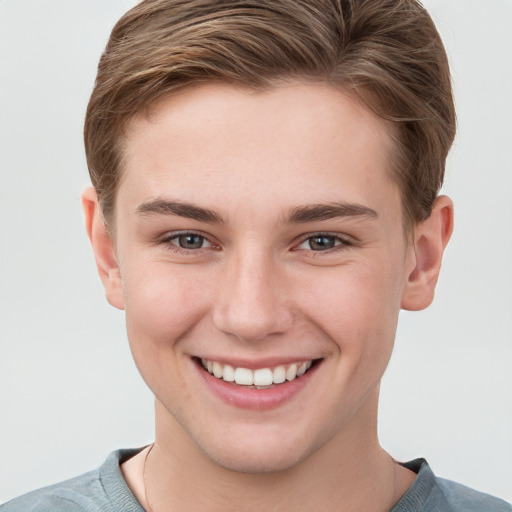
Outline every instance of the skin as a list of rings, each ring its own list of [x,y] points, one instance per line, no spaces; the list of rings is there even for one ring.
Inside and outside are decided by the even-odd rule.
[[[391,356],[399,309],[422,309],[431,303],[443,252],[452,230],[453,208],[449,198],[439,197],[428,220],[416,226],[410,239],[404,236],[400,193],[387,168],[392,147],[387,125],[347,95],[327,85],[291,83],[260,92],[212,84],[188,88],[155,104],[132,120],[126,139],[125,169],[116,200],[115,225],[106,230],[93,188],[83,194],[86,224],[109,303],[125,311],[128,335],[136,365],[156,398],[156,441],[146,461],[147,450],[124,464],[124,476],[141,503],[152,510],[298,510],[317,508],[332,510],[390,510],[416,476],[396,463],[381,448],[376,437],[379,383]],[[279,406],[266,410],[244,409],[221,400],[203,383],[196,357],[258,367],[285,360],[320,360],[305,386]],[[330,218],[297,219],[300,208],[344,204],[343,214]],[[210,211],[217,220],[189,218],[168,202],[184,202]],[[182,232],[195,234],[192,246],[179,247]],[[319,250],[319,239],[328,249]]]

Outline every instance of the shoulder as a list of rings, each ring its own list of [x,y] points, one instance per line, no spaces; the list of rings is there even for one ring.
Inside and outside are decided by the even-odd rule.
[[[417,478],[409,489],[390,512],[512,512],[512,506],[503,500],[475,490],[460,484],[435,476],[425,459],[417,459],[403,465],[417,474]]]
[[[34,491],[14,499],[0,506],[0,512],[112,512],[122,510],[128,512],[142,512],[142,508],[133,496],[122,476],[119,466],[120,462],[135,454],[139,450],[120,450],[110,454],[103,465],[99,468],[69,480]]]
[[[437,487],[442,496],[450,506],[450,511],[459,512],[512,512],[512,506],[503,500],[467,487],[458,483],[440,478],[436,478]]]
[[[101,509],[94,504],[101,500],[101,495],[99,481],[99,469],[98,469],[75,478],[25,494],[8,502],[0,507],[0,512],[56,512],[60,511],[73,512],[77,512],[87,510],[95,511]]]

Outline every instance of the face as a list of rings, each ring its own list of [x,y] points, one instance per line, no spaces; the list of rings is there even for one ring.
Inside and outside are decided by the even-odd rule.
[[[218,84],[191,88],[163,100],[133,120],[127,135],[125,168],[116,203],[114,261],[106,289],[111,303],[125,309],[129,342],[139,370],[157,398],[157,424],[165,425],[170,439],[180,439],[187,447],[223,466],[237,471],[266,472],[294,466],[313,454],[339,443],[355,443],[374,434],[378,385],[391,354],[399,309],[415,264],[414,252],[404,238],[400,195],[388,168],[391,146],[386,125],[352,99],[329,86],[296,83],[258,92]]]

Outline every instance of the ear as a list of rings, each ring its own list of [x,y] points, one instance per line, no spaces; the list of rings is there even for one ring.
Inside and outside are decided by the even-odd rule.
[[[443,253],[453,231],[453,203],[447,196],[439,196],[434,203],[432,212],[428,218],[415,227],[413,246],[415,264],[409,275],[402,294],[402,308],[408,310],[423,310],[433,302],[435,288],[440,271]]]
[[[102,213],[100,208],[96,191],[93,187],[87,187],[82,194],[82,204],[85,220],[86,230],[92,245],[93,250],[99,275],[103,284],[108,302],[115,307],[119,309],[124,309],[124,303],[121,274],[113,243],[106,227]]]

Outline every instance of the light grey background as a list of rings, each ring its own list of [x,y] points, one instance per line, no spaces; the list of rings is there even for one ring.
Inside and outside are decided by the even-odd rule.
[[[152,399],[133,365],[125,338],[123,314],[106,304],[83,228],[79,201],[81,189],[88,184],[81,134],[85,106],[92,87],[97,62],[114,21],[135,2],[128,0],[0,0],[0,481],[0,502],[32,489],[97,467],[111,450],[150,443],[153,429]],[[403,313],[394,357],[383,382],[380,433],[382,443],[398,460],[426,456],[437,473],[512,501],[512,110],[512,0],[430,0],[426,2],[443,36],[452,62],[460,129],[449,163],[445,191],[456,201],[456,230],[446,256],[435,304],[423,313]]]

